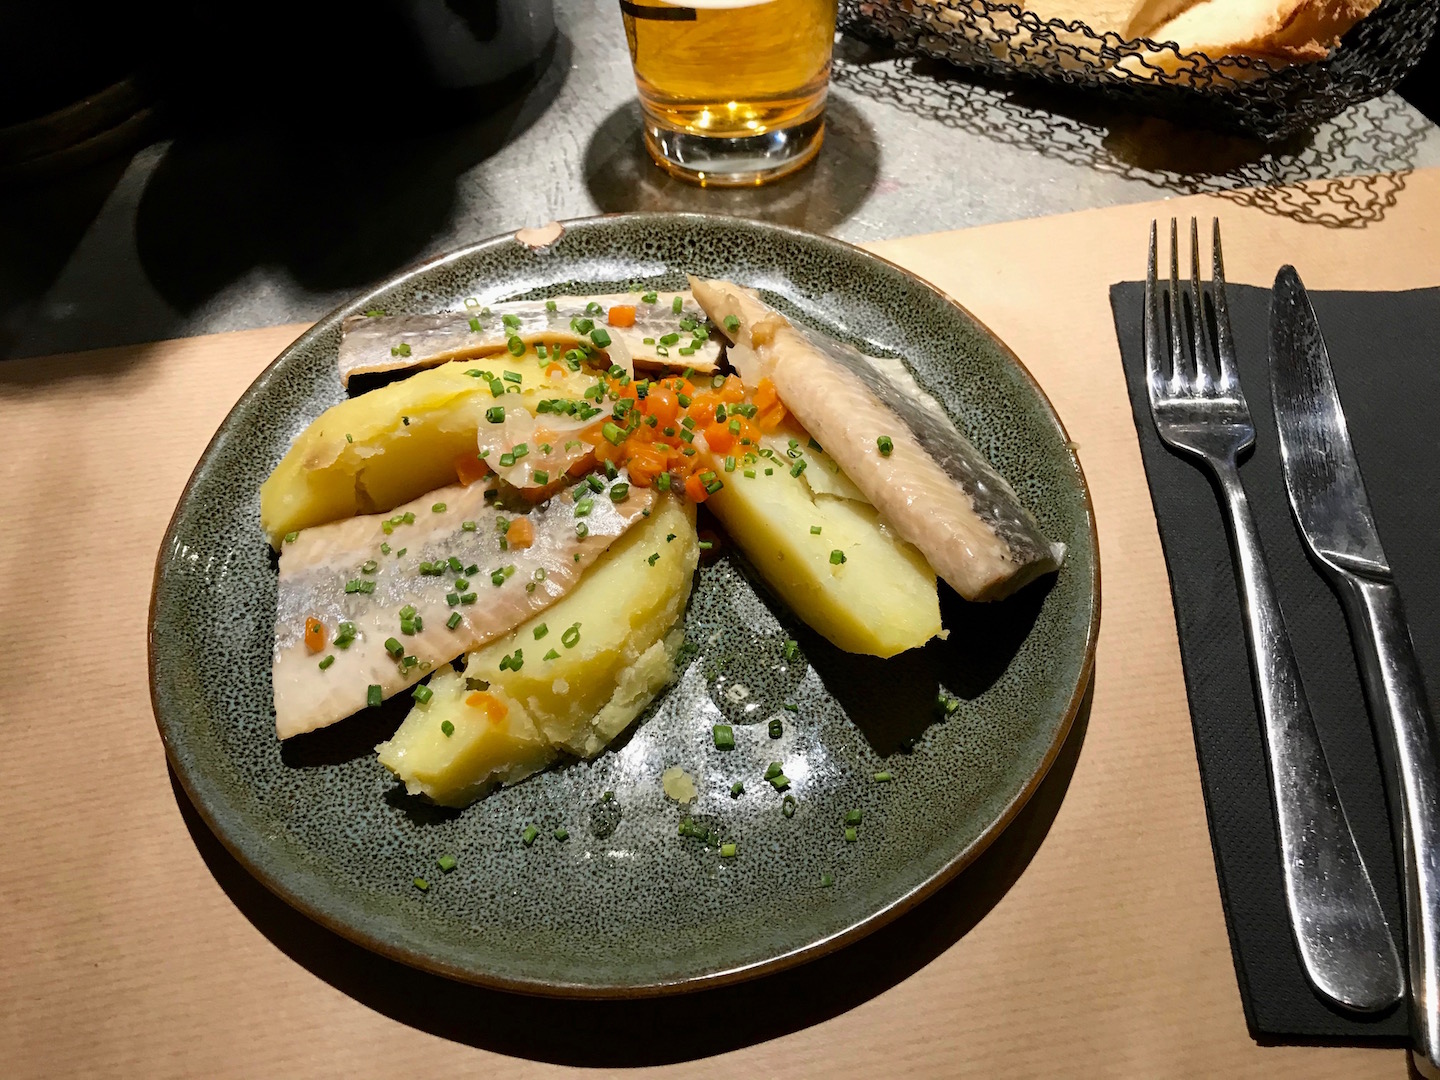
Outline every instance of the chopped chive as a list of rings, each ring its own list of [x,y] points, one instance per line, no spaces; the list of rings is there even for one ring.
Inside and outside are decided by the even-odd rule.
[[[576,623],[570,627],[562,634],[561,641],[565,648],[569,649],[574,647],[578,642],[580,638],[580,624]]]
[[[586,538],[589,534],[589,528],[586,522],[582,521],[576,523],[575,530],[577,538],[582,539]]]
[[[478,526],[476,522],[472,520],[467,520],[462,522],[461,526],[463,531],[471,532],[475,532]]]
[[[386,315],[385,309],[377,307],[365,310],[363,313],[365,317],[382,317]]]
[[[786,794],[782,804],[782,815],[787,819],[793,817],[797,805],[796,801],[792,795]]]
[[[517,336],[512,335],[507,340],[507,348],[511,355],[518,357],[523,355],[526,350],[525,343]]]
[[[843,551],[839,549],[835,549],[830,553],[829,560],[832,565],[839,565],[845,563],[847,560]]]
[[[407,343],[403,343],[398,346],[392,346],[390,350],[392,356],[409,357],[412,353],[411,346]]]
[[[490,378],[488,385],[493,398],[500,398],[504,396],[506,389],[504,382],[500,379]]]
[[[671,487],[671,478],[669,472],[659,474],[656,478],[655,483],[657,490],[662,491],[668,491]]]
[[[659,553],[657,552],[651,554],[646,560],[649,565],[653,567],[659,558]]]
[[[729,472],[734,472],[737,466],[735,457],[727,455],[724,462],[724,471]]]
[[[453,870],[457,864],[457,860],[452,856],[447,854],[440,856],[437,860],[437,865],[442,871],[447,873]],[[447,720],[444,725],[450,725]],[[451,728],[453,732],[453,725]]]
[[[733,729],[730,725],[718,724],[712,726],[712,737],[716,748],[720,750],[732,750],[736,747]]]
[[[702,540],[697,544],[700,551],[710,551],[714,546],[712,541]]]
[[[799,647],[797,642],[792,639],[786,639],[782,647],[782,655],[787,662],[793,662],[799,655]]]
[[[659,344],[663,346],[668,346],[676,344],[680,339],[680,335],[674,332],[661,336],[658,340]]]
[[[383,690],[382,686],[374,684],[370,684],[367,689],[367,706],[372,708],[377,707],[383,702]]]
[[[466,605],[475,603],[477,596],[476,592],[465,592],[460,597],[460,603]]]
[[[503,423],[505,420],[505,408],[502,406],[492,406],[485,411],[487,421],[493,424]]]
[[[559,842],[563,842],[567,840],[569,836],[568,830],[562,826],[556,828],[553,833],[554,839]]]
[[[604,328],[596,327],[590,334],[591,341],[598,347],[603,348],[608,347],[611,343],[611,337]]]
[[[284,535],[284,543],[292,543],[298,538],[299,532],[297,531],[291,531]]]
[[[549,478],[548,470],[533,470],[532,476],[535,483],[542,485],[548,484]]]
[[[586,482],[592,490],[598,493],[604,490],[605,486],[604,481],[594,474],[590,474],[587,478]]]
[[[789,786],[790,782],[789,778],[785,777],[783,773],[771,779],[770,782],[776,791],[783,791]]]
[[[318,663],[318,668],[323,671],[328,669],[335,661],[335,657],[333,654],[329,654],[320,661]]]
[[[613,445],[618,445],[622,442],[624,437],[620,428],[614,423],[610,421],[606,421],[602,426],[602,434],[605,439]]]
[[[421,704],[426,704],[433,698],[433,692],[429,686],[424,684],[420,684],[415,686],[412,692],[412,697]]]
[[[807,463],[803,458],[795,462],[790,471],[791,477],[799,477],[807,467]]]
[[[893,775],[888,771],[878,771],[873,774],[873,781],[880,783],[887,783],[893,781]]]
[[[422,877],[417,876],[413,878],[413,885],[422,892],[427,891],[430,887],[429,881]]]
[[[858,841],[858,835],[857,830],[853,827],[846,827],[844,831],[844,842],[851,843]]]
[[[544,655],[543,659],[547,661],[558,659],[560,655],[559,652],[552,648]]]
[[[747,478],[753,479],[756,478],[756,471],[753,469],[743,469],[743,475]]]
[[[502,323],[506,328],[513,329],[518,329],[521,324],[520,318],[513,314],[507,313],[502,315]]]
[[[783,726],[780,718],[774,718],[769,721],[768,728],[768,734],[771,739],[778,739],[782,737],[783,733]]]
[[[444,513],[447,508],[447,504],[443,502],[432,503],[432,513]]]
[[[738,780],[731,786],[730,793],[732,798],[738,798],[744,791],[744,786],[743,782]]]
[[[610,497],[612,502],[618,503],[623,501],[627,498],[629,491],[629,485],[626,483],[616,483],[610,489]]]
[[[553,312],[557,310],[557,303],[553,300],[547,300],[545,304],[546,311]]]
[[[740,321],[737,316],[732,314],[725,317],[723,321],[723,326],[728,333],[733,334],[739,329]]]
[[[527,847],[531,846],[539,835],[539,831],[532,825],[527,825],[522,834],[522,842]]]
[[[391,554],[391,548],[388,542],[382,542],[380,550],[381,550],[382,554],[387,555]]]
[[[372,580],[364,580],[359,582],[358,593],[366,595],[373,594],[376,588],[376,582]]]
[[[384,646],[387,652],[393,657],[398,657],[402,655],[404,651],[403,645],[394,637],[390,637],[384,642]]]
[[[544,622],[534,628],[533,633],[533,637],[535,640],[539,640],[545,637],[548,633],[548,627]]]
[[[782,706],[785,710],[794,713],[799,713],[799,708],[798,704],[786,702]]]
[[[773,475],[774,471],[773,467],[768,467],[764,469],[764,474],[768,476]]]
[[[849,826],[857,826],[861,824],[863,816],[861,810],[857,809],[852,809],[846,813],[845,824]]]
[[[453,630],[460,625],[462,618],[461,613],[457,612],[452,612],[446,624],[449,629]],[[447,601],[449,596],[454,594],[447,594]],[[455,606],[453,603],[451,606]]]
[[[834,884],[834,878],[829,872],[823,872],[820,881],[820,887],[825,888],[832,887]]]
[[[731,419],[727,426],[730,433],[737,435],[741,432],[741,422],[737,419]]]
[[[721,844],[720,851],[720,856],[726,858],[735,857],[737,853],[737,845],[733,842],[730,842]]]
[[[392,535],[394,531],[395,525],[392,521],[387,520],[381,522],[382,531],[387,535]]]
[[[458,606],[460,602],[460,595],[456,592],[450,592],[446,594],[446,601],[449,606],[452,607]],[[454,615],[459,616],[458,612]]]
[[[882,435],[877,438],[877,444],[879,451],[882,456],[889,456],[893,451],[893,442],[890,436]]]
[[[683,302],[681,297],[677,295],[672,301],[672,313],[679,314],[682,310],[683,306]]]
[[[468,320],[469,329],[473,332],[481,332],[481,325],[478,317],[473,317]]]
[[[763,777],[768,781],[782,775],[783,769],[782,763],[772,761],[768,766]]]

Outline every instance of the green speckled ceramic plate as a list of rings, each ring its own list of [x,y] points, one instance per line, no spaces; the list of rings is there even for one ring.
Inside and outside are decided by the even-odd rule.
[[[730,982],[814,957],[879,926],[935,890],[992,841],[1034,790],[1066,736],[1091,672],[1099,615],[1097,550],[1089,494],[1060,422],[1031,376],[983,324],[918,278],[857,248],[809,234],[734,219],[656,213],[570,222],[560,240],[538,251],[506,235],[418,266],[324,318],[262,373],[223,423],[183,494],[158,556],[149,632],[153,705],[168,755],[188,794],[222,842],[268,887],[322,924],[388,956],[459,979],[530,992],[599,996],[652,994]],[[300,430],[343,396],[335,366],[341,319],[370,308],[422,312],[511,298],[683,286],[686,270],[758,286],[772,303],[869,351],[901,356],[1070,554],[1059,574],[998,605],[968,605],[941,587],[947,640],[885,662],[836,652],[763,592],[732,553],[701,567],[685,627],[698,652],[679,680],[614,748],[593,761],[554,769],[456,813],[418,805],[375,760],[372,748],[396,727],[405,706],[396,702],[282,745],[274,738],[270,666],[277,571],[259,526],[257,489]],[[673,763],[688,769],[701,791],[689,814],[739,843],[734,859],[676,833],[683,812],[661,792],[660,774]],[[762,773],[771,760],[783,761],[797,808],[790,819]],[[719,753],[709,733],[722,719],[737,726],[737,749]],[[858,842],[845,843],[843,819],[852,808],[864,812]],[[952,716],[940,717],[934,703],[942,688],[960,702]],[[793,636],[802,655],[785,664],[781,645]],[[519,836],[533,822],[542,838],[525,848]],[[451,873],[435,868],[442,853],[458,859]],[[778,715],[784,735],[772,741],[767,722]]]

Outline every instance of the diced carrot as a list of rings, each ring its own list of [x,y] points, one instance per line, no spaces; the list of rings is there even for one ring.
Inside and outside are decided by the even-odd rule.
[[[660,445],[640,443],[632,447],[627,464],[631,482],[641,487],[649,487],[656,476],[665,471],[668,455]]]
[[[318,653],[325,647],[327,634],[325,625],[318,619],[314,617],[307,617],[305,625],[304,637],[307,649],[311,654]]]
[[[556,362],[552,362],[546,366],[544,373],[547,378],[559,376],[563,376],[566,370],[564,366]]]
[[[609,308],[607,315],[608,324],[612,326],[626,328],[634,326],[636,318],[636,307],[632,305],[616,305]]]
[[[738,403],[744,399],[744,388],[742,380],[736,375],[729,375],[720,391],[721,399],[727,403]]]
[[[732,448],[736,436],[731,432],[726,424],[711,421],[703,430],[709,448],[714,452],[720,454],[725,454]]]
[[[759,410],[763,412],[772,405],[779,402],[779,398],[772,381],[768,378],[762,378],[758,385],[753,398],[753,402]]]
[[[487,464],[475,454],[462,453],[453,460],[458,482],[468,485],[488,475],[491,471]]]
[[[484,691],[473,691],[466,695],[466,705],[473,708],[483,708],[492,723],[498,723],[504,720],[508,714],[508,706],[496,696]]]
[[[771,432],[785,419],[786,410],[777,400],[773,405],[760,411],[755,418],[756,423],[762,432]]]
[[[693,502],[702,503],[709,497],[709,493],[698,474],[693,473],[685,479],[685,493]]]
[[[505,534],[509,547],[513,549],[527,549],[534,543],[535,531],[532,523],[528,518],[518,517],[511,520],[509,527]]]
[[[660,427],[672,425],[678,416],[678,404],[675,392],[662,384],[650,388],[644,401],[644,410],[646,415],[655,417]]]

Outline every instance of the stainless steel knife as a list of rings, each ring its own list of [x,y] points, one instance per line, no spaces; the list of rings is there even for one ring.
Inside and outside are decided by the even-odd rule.
[[[1316,317],[1297,272],[1288,264],[1279,271],[1273,287],[1270,315],[1270,373],[1284,475],[1293,514],[1309,550],[1336,587],[1346,611],[1387,776],[1393,830],[1400,848],[1415,1065],[1426,1076],[1440,1076],[1440,733],[1433,724],[1400,597],[1379,538]]]

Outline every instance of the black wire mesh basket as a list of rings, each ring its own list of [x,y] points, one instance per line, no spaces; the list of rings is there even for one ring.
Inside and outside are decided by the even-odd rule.
[[[1078,21],[1045,20],[1015,4],[986,0],[841,0],[841,25],[849,32],[888,43],[903,53],[924,55],[1000,79],[1036,81],[1081,90],[1148,112],[1194,124],[1277,141],[1305,132],[1352,105],[1390,91],[1423,54],[1436,27],[1438,0],[1387,0],[1354,26],[1327,59],[1278,68],[1246,55],[1218,59],[1180,52],[1176,45],[1097,32]]]

